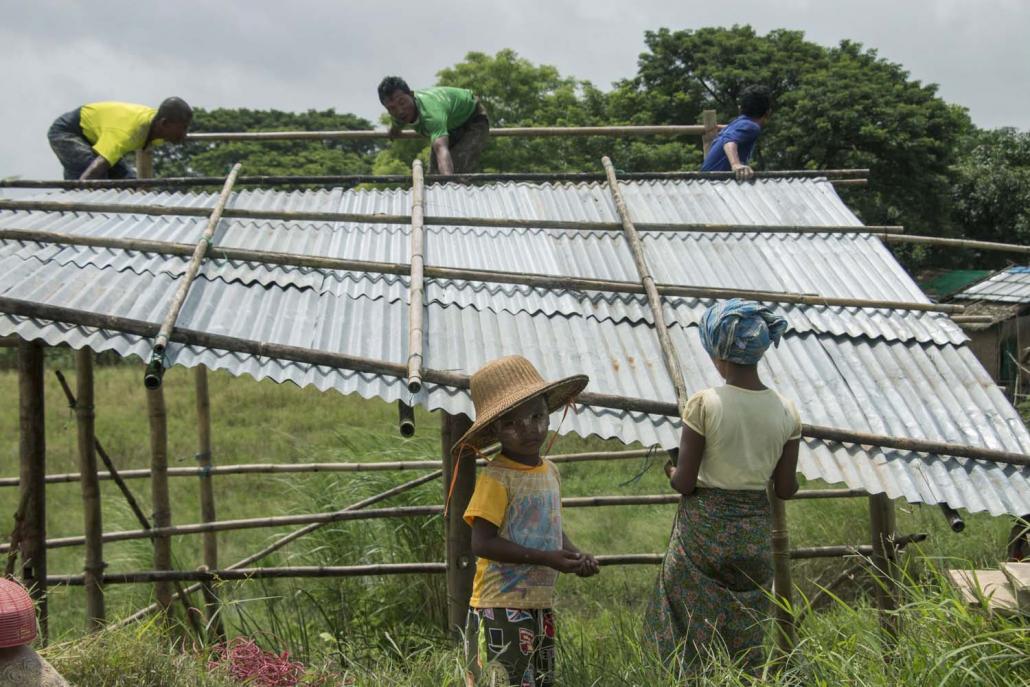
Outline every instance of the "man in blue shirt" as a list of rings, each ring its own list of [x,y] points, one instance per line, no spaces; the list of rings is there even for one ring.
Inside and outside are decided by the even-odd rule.
[[[756,141],[771,114],[771,94],[767,86],[753,85],[744,89],[741,98],[741,114],[722,130],[714,140],[704,160],[701,171],[733,171],[738,182],[753,179],[754,172],[748,164]]]

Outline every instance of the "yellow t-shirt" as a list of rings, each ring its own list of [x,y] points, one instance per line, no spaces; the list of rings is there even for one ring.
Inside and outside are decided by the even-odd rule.
[[[522,546],[542,550],[559,550],[562,546],[560,483],[557,467],[545,458],[539,466],[529,467],[499,455],[480,472],[472,498],[464,514],[465,521],[471,526],[475,518],[481,518],[497,526],[499,536]],[[546,566],[502,563],[478,558],[470,605],[475,608],[498,608],[531,609],[551,608],[554,603],[554,589],[558,572]]]
[[[117,102],[98,102],[82,106],[80,110],[80,125],[85,136],[92,145],[94,151],[101,156],[111,165],[117,164],[125,154],[144,148],[151,124],[156,114],[156,109],[148,106]],[[150,145],[159,145],[164,141],[156,138]]]
[[[764,490],[781,455],[785,442],[801,437],[801,418],[793,402],[771,389],[756,391],[729,385],[697,392],[687,402],[683,419],[686,425],[706,439],[698,476],[697,484],[701,487],[740,490]]]

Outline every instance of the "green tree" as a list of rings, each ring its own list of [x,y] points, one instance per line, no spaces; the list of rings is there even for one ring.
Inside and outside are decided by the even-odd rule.
[[[234,162],[242,162],[244,175],[330,175],[371,173],[374,157],[381,145],[373,141],[283,141],[273,142],[241,141],[237,142],[190,143],[180,146],[160,146],[155,149],[155,173],[159,176],[193,176],[224,175]],[[371,122],[351,114],[341,114],[332,110],[292,113],[273,110],[226,109],[204,110],[197,108],[191,132],[222,132],[296,130],[311,131],[372,129]]]
[[[951,196],[956,223],[963,228],[965,236],[971,239],[1030,245],[1030,132],[1020,132],[1010,127],[989,131],[979,130],[968,136],[962,147],[962,157],[955,169],[957,176],[952,188]],[[1013,256],[995,252],[991,253],[973,254],[976,266],[1001,267],[1011,260]],[[966,262],[974,262],[967,254]]]
[[[774,92],[774,114],[756,149],[755,163],[761,168],[774,169],[869,167],[871,171],[869,187],[841,193],[867,223],[900,223],[917,233],[952,233],[948,197],[959,142],[971,126],[965,111],[938,98],[935,86],[913,81],[901,66],[879,58],[875,50],[866,50],[859,44],[847,41],[831,49],[806,41],[801,31],[775,30],[759,36],[750,26],[677,31],[664,29],[644,35],[648,50],[639,57],[637,77],[620,83],[609,101],[613,115],[627,117],[639,123],[695,123],[704,109],[716,109],[721,123],[736,117],[740,92],[751,83],[764,83]]]

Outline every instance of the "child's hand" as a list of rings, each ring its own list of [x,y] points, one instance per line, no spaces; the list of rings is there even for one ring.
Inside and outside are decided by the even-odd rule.
[[[565,550],[552,550],[545,552],[545,565],[554,569],[562,573],[578,573],[582,564],[582,555],[580,554]]]
[[[600,569],[599,563],[593,555],[589,554],[582,554],[582,558],[580,568],[576,573],[577,576],[582,577],[590,577],[599,573]]]

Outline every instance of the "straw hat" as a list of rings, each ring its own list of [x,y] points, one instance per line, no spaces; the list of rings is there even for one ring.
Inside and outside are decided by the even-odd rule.
[[[471,377],[470,390],[476,414],[473,426],[452,446],[452,454],[457,456],[465,445],[480,448],[497,440],[493,422],[509,411],[530,400],[542,396],[546,399],[549,413],[557,410],[576,397],[586,386],[589,381],[587,375],[575,375],[552,382],[546,382],[529,360],[521,356],[515,355],[497,359],[486,364]]]
[[[27,590],[19,583],[11,579],[0,577],[0,648],[6,648],[30,644],[37,636],[36,616],[33,602]]]

